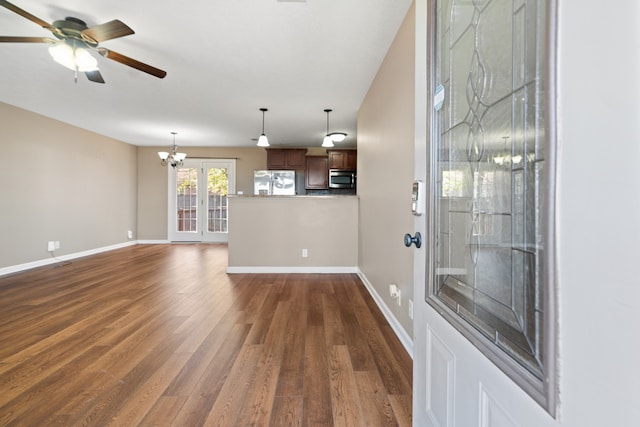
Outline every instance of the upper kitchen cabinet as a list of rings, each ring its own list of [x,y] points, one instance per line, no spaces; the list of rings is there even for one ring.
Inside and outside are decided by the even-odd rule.
[[[287,149],[269,148],[267,151],[267,168],[271,170],[305,170],[306,155],[307,149]]]
[[[328,156],[307,156],[306,159],[305,184],[305,188],[319,190],[329,188],[328,177]]]
[[[357,168],[357,149],[333,149],[331,150],[327,150],[328,156],[329,169],[356,170]]]

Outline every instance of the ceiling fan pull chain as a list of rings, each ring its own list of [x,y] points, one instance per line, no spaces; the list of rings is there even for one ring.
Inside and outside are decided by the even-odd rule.
[[[74,68],[74,80],[75,84],[77,84],[78,78],[78,65],[76,55],[76,47],[74,42],[73,47],[73,54],[75,67]]]

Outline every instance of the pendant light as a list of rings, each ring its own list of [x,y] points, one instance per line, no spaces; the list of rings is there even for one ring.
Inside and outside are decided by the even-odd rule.
[[[329,132],[329,114],[333,109],[326,109],[324,110],[327,114],[327,131],[325,136],[323,140],[322,147],[328,147],[326,148],[334,147],[334,142],[341,142],[345,139],[347,134],[342,132]]]
[[[266,108],[260,108],[260,111],[262,111],[262,133],[258,139],[258,141],[257,146],[262,147],[267,147],[270,145],[264,131],[264,122],[265,112],[269,110]]]

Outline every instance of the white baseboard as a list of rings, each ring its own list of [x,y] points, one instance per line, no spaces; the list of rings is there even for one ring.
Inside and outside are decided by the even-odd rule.
[[[359,269],[353,265],[352,267],[336,266],[294,267],[284,267],[276,266],[278,267],[264,266],[236,266],[236,267],[227,267],[227,273],[232,274],[243,273],[247,274],[290,273],[305,273],[336,274],[357,273]]]
[[[40,267],[87,256],[135,245],[139,242],[136,241],[130,241],[122,243],[70,254],[55,256],[49,258],[31,262],[7,267],[0,268],[0,276],[19,272],[35,268]]]
[[[138,240],[137,243],[140,244],[168,244],[172,242],[168,240],[167,240]]]
[[[413,340],[409,334],[404,329],[400,323],[369,281],[367,279],[360,269],[358,269],[358,275],[381,311],[405,349],[411,358],[413,359]]]

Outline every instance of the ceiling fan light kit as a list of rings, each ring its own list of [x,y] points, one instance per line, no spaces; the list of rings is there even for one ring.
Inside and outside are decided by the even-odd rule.
[[[25,18],[50,31],[56,39],[41,37],[0,36],[0,43],[50,43],[54,45],[49,48],[50,54],[56,62],[76,72],[84,72],[90,81],[98,83],[105,83],[97,67],[97,60],[91,55],[90,51],[95,50],[103,57],[144,72],[159,78],[164,78],[167,72],[97,45],[101,42],[134,34],[132,29],[119,20],[114,20],[89,28],[84,21],[73,17],[68,17],[63,20],[58,20],[50,24],[5,0],[0,0],[1,6]]]
[[[49,47],[49,53],[56,62],[71,70],[83,72],[98,70],[97,61],[85,48],[75,46],[75,41],[69,42],[61,41]]]

